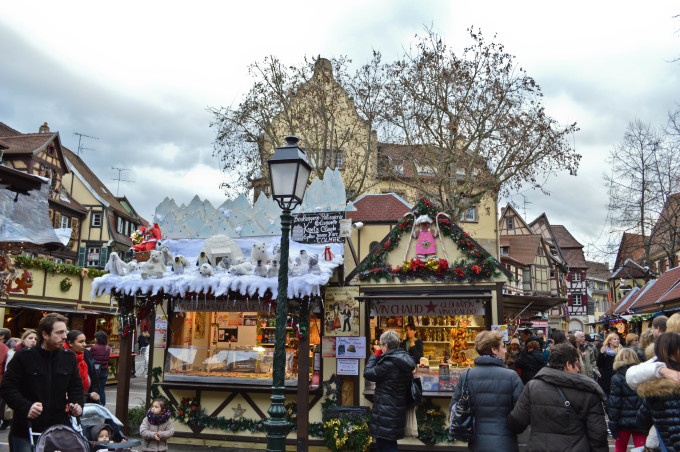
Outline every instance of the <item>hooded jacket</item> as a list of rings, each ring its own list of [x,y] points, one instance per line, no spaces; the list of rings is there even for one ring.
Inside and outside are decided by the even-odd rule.
[[[661,439],[669,452],[680,451],[680,384],[667,379],[653,379],[640,384],[637,389],[638,395],[644,399],[638,414],[637,420],[642,428],[650,428],[653,423],[656,427]]]
[[[623,366],[617,369],[611,381],[611,388],[609,404],[609,427],[614,438],[618,438],[618,434],[619,430],[627,431],[642,432],[646,433],[649,429],[642,428],[637,422],[637,412],[642,404],[642,400],[638,395],[636,391],[630,388],[625,379],[626,373],[630,366]]]
[[[467,382],[474,418],[474,434],[468,445],[472,451],[490,451],[501,452],[518,450],[517,436],[510,430],[507,424],[507,416],[519,398],[522,391],[523,385],[517,373],[506,368],[502,360],[489,356],[480,356],[475,359],[475,366],[467,371]],[[456,386],[450,408],[461,397],[463,377]]]
[[[412,358],[403,348],[390,349],[383,356],[371,355],[364,370],[364,377],[368,380],[377,383],[374,395],[372,414],[369,427],[369,432],[373,437],[391,440],[403,439],[406,416],[407,404],[407,396],[410,392],[412,373],[415,368],[415,364]]]
[[[577,452],[594,451],[608,452],[607,429],[603,407],[606,397],[599,385],[585,375],[572,373],[545,367],[525,387],[517,404],[508,417],[509,428],[518,434],[531,424],[531,433],[527,451],[554,452],[570,451]],[[556,387],[561,389],[572,407],[565,406],[565,402]]]

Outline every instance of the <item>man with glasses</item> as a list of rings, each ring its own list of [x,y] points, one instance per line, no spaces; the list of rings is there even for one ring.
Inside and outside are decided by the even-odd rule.
[[[603,404],[607,399],[599,385],[590,378],[580,373],[579,351],[570,344],[559,344],[552,347],[549,359],[549,367],[542,369],[525,387],[515,407],[508,416],[508,425],[515,433],[521,433],[531,424],[531,433],[528,451],[560,450],[605,452],[609,450],[606,424]]]
[[[363,376],[368,380],[376,383],[373,402],[373,408],[369,428],[370,435],[376,438],[376,451],[381,452],[389,452],[398,451],[397,440],[403,438],[406,418],[406,412],[408,408],[407,396],[410,392],[412,374],[415,369],[415,363],[406,350],[399,348],[400,339],[397,333],[393,331],[387,331],[380,336],[380,348],[368,359]]]

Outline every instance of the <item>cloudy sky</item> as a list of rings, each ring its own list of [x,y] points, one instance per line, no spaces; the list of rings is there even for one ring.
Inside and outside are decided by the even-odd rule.
[[[680,104],[680,63],[671,62],[680,55],[680,6],[672,1],[476,2],[430,1],[344,1],[333,4],[306,1],[196,2],[55,2],[51,1],[7,2],[0,3],[0,121],[24,133],[36,132],[43,121],[60,134],[63,144],[75,151],[79,145],[75,131],[99,138],[84,140],[84,160],[115,194],[119,168],[126,168],[121,177],[135,182],[120,182],[120,195],[126,194],[140,214],[150,219],[156,206],[166,195],[186,204],[196,194],[218,206],[225,198],[219,187],[224,178],[211,151],[215,133],[209,126],[208,107],[235,105],[250,86],[247,65],[274,54],[287,64],[299,64],[305,56],[349,56],[357,66],[368,61],[374,49],[382,52],[386,61],[391,61],[429,25],[457,50],[467,45],[467,27],[480,27],[486,36],[494,35],[542,87],[547,112],[563,124],[577,122],[581,130],[573,138],[574,147],[584,156],[578,176],[552,175],[545,185],[551,196],[528,190],[513,197],[530,221],[544,211],[553,224],[563,224],[585,245],[606,240],[606,192],[602,181],[607,153],[620,141],[628,123],[635,118],[654,124],[664,124],[668,112]]]

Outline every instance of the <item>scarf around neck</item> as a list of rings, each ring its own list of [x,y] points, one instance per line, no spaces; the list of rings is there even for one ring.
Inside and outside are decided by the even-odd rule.
[[[80,354],[74,352],[77,358],[77,362],[80,376],[83,384],[84,392],[87,393],[90,385],[89,373],[88,372],[88,366],[84,358],[84,353],[78,353]],[[64,344],[64,348],[72,351],[66,342]]]
[[[151,425],[160,425],[168,421],[170,417],[170,410],[168,410],[163,413],[159,415],[153,414],[150,409],[149,409],[146,416]]]

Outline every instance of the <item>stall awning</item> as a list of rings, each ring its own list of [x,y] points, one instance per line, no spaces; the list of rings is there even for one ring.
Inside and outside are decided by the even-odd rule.
[[[116,311],[101,309],[79,309],[72,306],[68,306],[48,304],[18,303],[12,302],[7,302],[3,303],[0,303],[0,308],[21,309],[26,309],[62,313],[76,313],[80,314],[105,315],[115,315]]]
[[[522,312],[522,317],[527,317],[541,313],[550,309],[560,304],[568,302],[567,298],[533,296],[513,295],[503,294],[503,308],[505,317],[512,316],[516,316]]]

